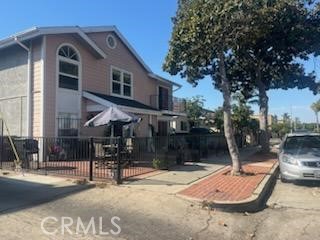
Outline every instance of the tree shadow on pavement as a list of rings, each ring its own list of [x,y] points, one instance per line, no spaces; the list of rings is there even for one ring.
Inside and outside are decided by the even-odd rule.
[[[57,185],[42,183],[34,182],[9,178],[0,177],[0,215],[5,214],[11,213],[35,206],[52,201],[57,199],[66,197],[67,196],[93,187],[93,185],[79,185],[71,183],[66,183],[61,185]]]

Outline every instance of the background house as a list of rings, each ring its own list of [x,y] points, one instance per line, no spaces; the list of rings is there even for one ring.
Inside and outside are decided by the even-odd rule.
[[[272,125],[278,123],[279,121],[275,115],[273,115],[269,114],[267,117],[267,118],[269,129],[271,129]],[[254,120],[260,121],[260,115],[258,114],[253,115],[249,116],[253,119],[256,119]]]
[[[173,92],[179,89],[180,85],[153,73],[116,27],[112,26],[94,27],[49,27],[33,28],[9,37],[0,41],[0,110],[8,124],[12,135],[35,137],[80,136],[103,136],[105,128],[90,129],[82,127],[85,122],[99,112],[110,106],[116,106],[125,111],[139,115],[144,120],[134,128],[129,129],[128,134],[143,137],[151,136],[153,134],[166,135],[170,132],[170,121],[186,121],[184,101],[173,97]],[[119,130],[118,135],[125,134]]]

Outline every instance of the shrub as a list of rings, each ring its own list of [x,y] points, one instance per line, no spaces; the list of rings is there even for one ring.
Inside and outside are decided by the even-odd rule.
[[[166,170],[168,169],[169,165],[168,159],[167,158],[163,158],[159,159],[160,158],[157,158],[153,159],[153,166],[155,169]]]

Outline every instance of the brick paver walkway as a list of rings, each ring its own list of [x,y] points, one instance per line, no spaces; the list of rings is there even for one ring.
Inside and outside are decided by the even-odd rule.
[[[222,170],[212,174],[212,175],[205,179],[183,190],[179,194],[195,199],[203,201],[240,201],[250,197],[259,184],[263,179],[270,171],[276,162],[276,158],[275,154],[256,154],[251,156],[243,166],[244,172],[248,174],[244,176],[230,176],[231,166],[227,167]]]

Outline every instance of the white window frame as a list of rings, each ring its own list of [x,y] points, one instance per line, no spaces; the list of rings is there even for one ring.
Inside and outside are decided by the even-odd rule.
[[[108,34],[106,38],[106,42],[107,46],[111,49],[115,49],[117,47],[117,43],[116,39],[112,34]],[[110,38],[112,38],[114,42],[114,46],[111,46],[108,40]]]
[[[73,44],[66,42],[64,42],[59,45],[56,50],[56,82],[55,86],[56,90],[56,96],[58,96],[58,92],[61,91],[66,93],[75,94],[78,96],[78,100],[79,102],[80,108],[78,112],[78,118],[81,119],[82,117],[81,105],[82,97],[82,59],[81,55],[79,51]],[[59,66],[60,59],[64,61],[69,62],[74,64],[78,64],[78,90],[74,90],[65,88],[60,88],[59,85],[59,73],[60,75]],[[74,49],[76,52],[78,56],[78,61],[67,58],[64,57],[59,55],[59,50],[64,46],[68,46]],[[58,101],[56,97],[55,104],[56,102],[55,113],[55,135],[57,138],[58,134],[58,119],[59,115],[58,106]],[[80,131],[79,129],[78,135],[80,136]]]
[[[58,55],[57,53],[58,62],[57,66],[58,70],[58,88],[72,91],[81,91],[80,79],[80,75],[81,67],[80,69],[81,64],[80,60],[80,56],[77,50],[72,46],[68,44],[64,44],[58,48]],[[69,89],[65,88],[62,88],[59,86],[60,80],[59,76],[62,75],[64,76],[78,79],[78,90]],[[72,64],[77,66],[78,68],[78,75],[67,74],[62,72],[60,72],[60,61]],[[74,60],[69,58],[64,57],[59,55],[59,49],[63,47],[66,46],[70,47],[75,51],[78,56],[79,61]]]
[[[110,92],[112,96],[115,96],[129,99],[133,99],[133,74],[130,72],[119,68],[114,66],[111,66],[110,75]],[[113,80],[113,70],[119,71],[120,73],[120,82],[114,81]],[[114,93],[113,92],[113,82],[121,84],[120,85],[120,94]],[[124,94],[124,90],[123,90],[125,85],[131,87],[131,96],[125,96]],[[131,85],[124,83],[124,74],[126,74],[130,75],[131,81]]]

